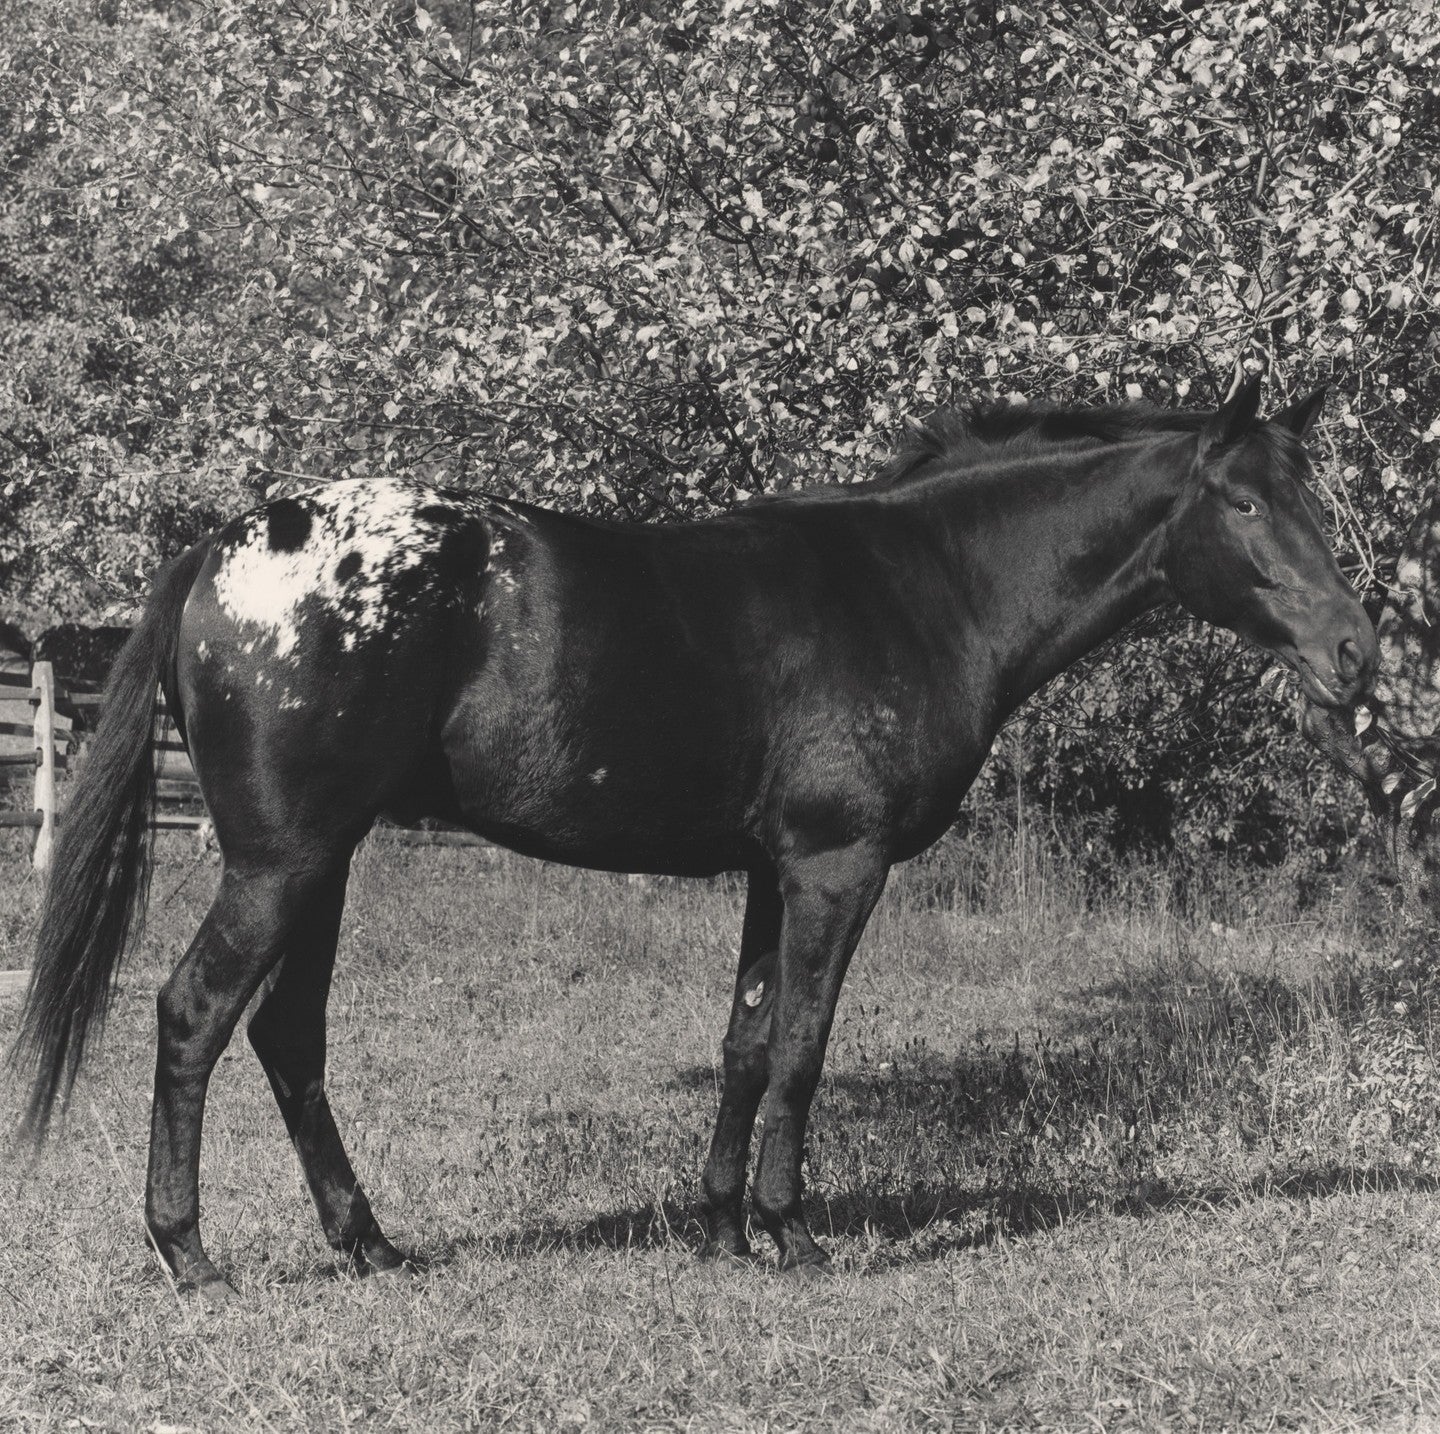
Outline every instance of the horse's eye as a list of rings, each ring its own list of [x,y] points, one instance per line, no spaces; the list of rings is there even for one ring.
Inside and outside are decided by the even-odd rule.
[[[1257,514],[1259,510],[1254,502],[1248,499],[1241,499],[1234,504],[1234,508],[1236,512],[1243,516],[1253,516]]]

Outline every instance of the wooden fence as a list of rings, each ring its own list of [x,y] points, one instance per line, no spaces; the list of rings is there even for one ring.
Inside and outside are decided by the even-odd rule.
[[[54,669],[49,662],[35,663],[29,674],[0,672],[0,701],[6,711],[18,716],[27,704],[32,710],[29,721],[0,720],[0,737],[29,739],[29,745],[18,750],[0,751],[0,768],[30,767],[34,774],[34,805],[32,810],[0,811],[0,827],[34,828],[33,862],[37,870],[47,870],[53,853],[57,772],[68,762],[69,732],[56,724]],[[16,745],[13,740],[3,744],[13,749]]]
[[[33,806],[29,809],[0,809],[0,828],[26,828],[35,831],[32,859],[36,871],[47,871],[51,863],[59,814],[57,773],[65,771],[76,755],[78,735],[70,718],[57,711],[57,704],[86,715],[85,728],[94,728],[103,700],[99,690],[80,683],[59,687],[50,662],[35,662],[29,673],[0,671],[0,769],[33,770]],[[161,696],[155,730],[157,810],[151,825],[158,830],[196,830],[208,823],[201,792],[185,747]],[[402,828],[381,822],[380,828],[404,840],[446,846],[488,846],[483,840],[469,832],[439,822],[418,829]]]
[[[0,828],[31,828],[35,833],[31,859],[36,870],[47,871],[52,859],[58,817],[58,774],[66,770],[76,754],[78,734],[70,719],[56,710],[62,705],[86,715],[86,726],[93,728],[102,702],[100,691],[78,683],[64,688],[58,685],[50,662],[35,662],[29,673],[0,671],[0,711],[8,714],[10,720],[0,720],[0,744],[11,750],[0,750],[0,769],[29,769],[34,771],[33,803],[30,809],[0,809]],[[198,784],[185,749],[161,699],[154,742],[157,759],[157,794],[165,809],[158,810],[151,825],[162,830],[195,830],[207,821]],[[32,712],[29,721],[14,720],[27,703]]]

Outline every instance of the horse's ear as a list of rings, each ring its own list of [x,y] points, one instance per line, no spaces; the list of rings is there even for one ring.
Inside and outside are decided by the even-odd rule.
[[[1308,396],[1289,405],[1271,417],[1270,422],[1286,429],[1300,438],[1304,438],[1320,414],[1327,394],[1328,386],[1322,384]]]
[[[1245,435],[1253,426],[1258,416],[1262,378],[1258,373],[1240,381],[1204,429],[1205,448],[1217,448],[1227,446]]]

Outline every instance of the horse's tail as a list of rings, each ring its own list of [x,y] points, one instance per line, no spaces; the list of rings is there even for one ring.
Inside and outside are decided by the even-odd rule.
[[[203,543],[185,553],[161,573],[141,621],[118,656],[107,681],[98,731],[89,744],[59,831],[53,868],[45,895],[31,978],[10,1063],[32,1081],[23,1129],[37,1145],[44,1137],[56,1102],[68,1100],[93,1026],[98,1034],[110,997],[115,973],[128,942],[141,926],[151,867],[151,823],[155,804],[152,736],[159,681],[172,670],[184,603],[207,553]]]

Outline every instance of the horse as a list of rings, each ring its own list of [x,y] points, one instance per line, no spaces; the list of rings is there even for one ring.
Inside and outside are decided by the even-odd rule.
[[[34,642],[34,659],[51,661],[57,671],[72,681],[99,688],[103,686],[110,669],[131,633],[131,627],[116,625],[93,626],[75,623],[66,623],[46,628]]]
[[[921,853],[947,830],[1005,718],[1049,678],[1147,610],[1170,601],[1261,646],[1292,666],[1315,703],[1340,708],[1365,691],[1377,664],[1375,631],[1326,544],[1304,444],[1324,390],[1260,420],[1260,381],[1248,380],[1213,413],[1134,406],[992,408],[935,417],[871,480],[762,498],[708,519],[657,525],[604,521],[495,497],[385,479],[332,481],[268,502],[210,534],[165,569],[111,676],[102,722],[62,825],[14,1060],[30,1085],[25,1127],[37,1142],[70,1090],[146,897],[153,779],[150,737],[159,685],[187,744],[224,859],[216,896],[189,948],[158,993],[158,1043],[145,1212],[148,1239],[179,1285],[218,1300],[234,1294],[200,1240],[198,1170],[207,1079],[248,1002],[261,993],[247,1033],[271,1085],[331,1246],[363,1274],[407,1268],[381,1228],[345,1152],[325,1094],[326,1009],[352,853],[378,817],[444,819],[529,856],[596,869],[700,877],[738,870],[749,877],[718,1114],[702,1180],[709,1256],[752,1259],[743,1205],[753,1126],[763,1097],[766,1112],[751,1200],[785,1270],[808,1276],[827,1264],[802,1210],[801,1150],[843,976],[892,865]]]
[[[0,663],[16,666],[24,665],[27,669],[33,660],[33,651],[31,643],[22,630],[12,623],[0,620]]]

